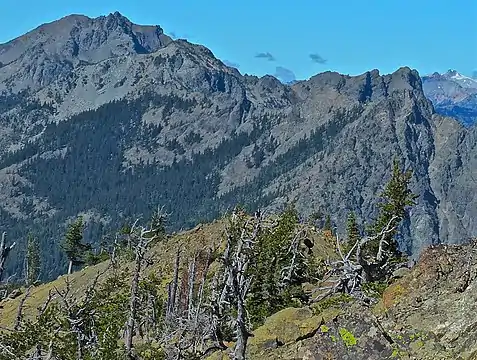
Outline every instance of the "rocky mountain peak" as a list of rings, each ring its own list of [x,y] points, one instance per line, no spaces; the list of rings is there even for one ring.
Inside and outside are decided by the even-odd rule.
[[[130,20],[118,12],[114,12],[103,18],[104,17],[93,19],[94,22],[99,22],[99,26],[104,26],[107,30],[112,31],[125,32],[123,33],[130,36],[134,43],[134,48],[137,53],[151,53],[156,51],[172,41],[169,37],[165,35],[163,29],[157,25],[140,25],[132,23]]]
[[[455,84],[464,88],[472,88],[477,89],[477,81],[470,76],[466,76],[453,69],[451,69],[446,72],[442,74],[435,72],[433,74],[422,77],[427,81],[447,81],[455,83]]]
[[[437,112],[443,115],[451,116],[457,118],[465,125],[471,125],[475,123],[477,118],[477,80],[462,74],[455,70],[451,69],[446,72],[441,74],[436,72],[430,75],[422,76],[423,84],[425,94],[432,102],[436,108]]]
[[[135,24],[118,12],[104,16],[92,18],[80,15],[71,15],[50,23],[42,25],[26,34],[0,46],[0,83],[7,84],[6,90],[15,92],[28,88],[35,90],[46,86],[59,79],[68,78],[73,73],[73,69],[79,65],[90,64],[97,64],[109,59],[133,55],[153,53],[170,44],[173,40],[165,34],[160,26],[148,26]]]
[[[458,74],[458,72],[457,71],[453,69],[449,69],[446,73],[445,75],[450,76],[448,77],[452,77]]]
[[[50,23],[42,25],[26,34],[0,46],[0,60],[5,66],[28,56],[31,61],[35,59],[34,55],[45,57],[65,59],[69,60],[78,59],[92,63],[96,63],[112,57],[131,54],[152,53],[169,44],[173,40],[165,34],[160,26],[147,26],[135,24],[118,12],[92,19],[82,15],[71,15]]]
[[[421,101],[425,105],[427,101],[423,92],[421,79],[418,72],[407,67],[403,67],[390,74],[381,75],[379,70],[375,69],[356,76],[343,75],[336,72],[329,71],[315,75],[307,81],[301,82],[293,86],[299,93],[303,91],[311,91],[311,93],[321,93],[325,91],[337,92],[341,95],[359,102],[364,103],[371,101],[380,101],[386,99],[393,93],[409,93],[417,100]]]

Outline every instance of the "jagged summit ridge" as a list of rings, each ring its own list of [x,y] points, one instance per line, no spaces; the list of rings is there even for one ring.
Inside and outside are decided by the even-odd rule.
[[[20,37],[0,46],[0,62],[5,66],[26,57],[39,56],[71,60],[76,59],[94,63],[99,62],[111,57],[139,53],[149,53],[154,52],[173,41],[163,32],[161,26],[144,26],[135,24],[117,12],[106,16],[91,18],[80,15],[71,15],[50,23],[42,25],[26,34]]]
[[[443,81],[447,81],[455,83],[455,84],[464,88],[477,89],[477,80],[469,76],[466,76],[458,72],[457,70],[450,69],[445,73],[441,74],[437,72],[423,77],[427,81],[437,81],[435,82]]]

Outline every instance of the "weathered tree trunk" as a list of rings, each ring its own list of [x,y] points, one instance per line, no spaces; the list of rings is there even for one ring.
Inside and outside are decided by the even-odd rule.
[[[134,359],[132,352],[132,339],[134,334],[138,299],[139,280],[141,269],[143,257],[143,251],[140,244],[136,250],[135,267],[133,277],[131,284],[131,290],[128,321],[127,321],[125,337],[125,344],[127,355],[129,359]]]
[[[11,250],[15,247],[16,243],[15,242],[11,245],[7,247],[6,244],[6,234],[7,233],[3,232],[0,243],[0,282],[2,279],[3,274],[5,267],[5,263],[8,256]]]
[[[81,333],[79,330],[76,334],[77,338],[77,360],[83,360],[83,351],[82,346]]]
[[[29,275],[28,275],[30,270],[28,264],[28,254],[26,255],[24,259],[24,271],[25,281],[25,285],[30,285],[29,280]]]
[[[201,283],[200,282],[197,298],[197,304],[195,318],[195,324],[197,327],[198,321],[198,320],[201,309],[203,298],[203,294],[207,276],[210,263],[211,253],[212,255],[212,251],[210,248],[207,253],[207,255],[204,270],[203,268]]]
[[[71,259],[69,262],[68,271],[68,275],[71,275],[72,272],[73,262]]]
[[[178,282],[180,259],[180,250],[178,250],[176,256],[173,279],[172,283],[170,284],[167,308],[167,312],[166,316],[168,320],[169,319],[174,316],[176,305],[176,299],[178,286]]]
[[[247,328],[247,313],[245,307],[245,300],[250,287],[251,279],[247,273],[248,266],[253,255],[253,248],[256,242],[262,223],[261,217],[259,212],[257,212],[253,221],[254,223],[251,235],[248,228],[250,226],[248,221],[241,225],[241,235],[236,239],[227,230],[227,247],[223,258],[225,269],[227,276],[219,302],[219,306],[228,297],[236,300],[237,313],[235,321],[235,330],[237,339],[234,350],[233,357],[234,360],[245,360],[247,342],[249,335]]]
[[[48,352],[46,358],[46,360],[52,360],[54,355],[53,354],[53,340],[50,340],[49,345]]]
[[[32,286],[29,286],[27,289],[25,294],[21,300],[17,310],[17,314],[14,326],[14,330],[17,331],[20,329],[22,319],[23,311],[24,306],[25,302],[30,295],[30,293]]]
[[[193,313],[193,308],[194,286],[195,282],[196,262],[196,256],[195,256],[192,262],[189,266],[188,290],[187,314],[188,320],[192,319]]]
[[[236,326],[237,330],[237,340],[234,351],[234,360],[245,360],[246,347],[249,335],[245,324],[246,314],[244,302],[240,294],[237,299],[237,322]]]
[[[40,345],[38,344],[37,343],[35,350],[35,351],[32,355],[32,360],[41,360],[43,358],[42,355],[42,350]]]

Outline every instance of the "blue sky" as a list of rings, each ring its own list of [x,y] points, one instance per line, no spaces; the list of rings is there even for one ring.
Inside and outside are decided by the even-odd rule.
[[[293,1],[277,0],[244,0],[238,1],[200,0],[86,0],[76,1],[54,0],[24,0],[20,2],[0,0],[0,44],[28,31],[45,22],[49,22],[72,13],[83,14],[93,17],[118,11],[136,23],[161,25],[165,31],[209,47],[217,57],[238,64],[240,72],[260,75],[276,73],[277,69],[283,74],[303,79],[327,70],[337,71],[347,74],[359,74],[377,67],[382,73],[389,73],[401,66],[416,68],[422,75],[436,71],[443,72],[451,68],[470,75],[477,67],[477,1],[473,0],[317,0],[297,0]],[[273,55],[274,61],[258,57],[260,53]],[[313,54],[315,61],[309,57]]]

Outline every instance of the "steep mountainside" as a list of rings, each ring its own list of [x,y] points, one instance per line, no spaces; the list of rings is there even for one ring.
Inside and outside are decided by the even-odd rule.
[[[87,239],[99,242],[102,234],[161,204],[165,205],[176,229],[215,217],[238,202],[272,210],[293,199],[305,214],[319,210],[330,215],[341,232],[349,210],[355,210],[361,219],[368,221],[374,215],[376,195],[387,179],[393,157],[398,156],[414,171],[413,190],[421,196],[403,230],[402,246],[417,255],[424,245],[440,242],[462,242],[477,233],[476,169],[477,165],[477,128],[463,128],[456,120],[437,115],[424,94],[419,73],[404,67],[389,75],[382,75],[376,70],[354,77],[327,72],[289,86],[270,76],[259,78],[240,74],[237,70],[226,66],[205,47],[180,40],[173,41],[158,27],[135,25],[118,13],[94,19],[81,16],[70,16],[43,26],[0,47],[0,227],[21,244],[28,230],[35,233],[43,244],[50,277],[62,272],[64,264],[57,245],[67,220],[82,213],[88,222]],[[20,271],[20,260],[9,269]]]
[[[433,102],[437,112],[443,115],[454,117],[459,120],[464,124],[469,126],[477,122],[477,80],[464,76],[454,70],[450,70],[444,74],[435,73],[429,76],[423,76],[423,86],[425,94]]]

